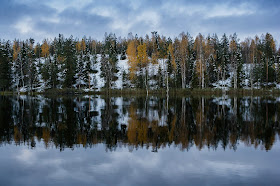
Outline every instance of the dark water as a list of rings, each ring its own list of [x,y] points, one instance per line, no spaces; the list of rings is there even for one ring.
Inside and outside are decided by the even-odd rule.
[[[280,123],[280,98],[264,97],[183,97],[171,98],[149,97],[117,97],[105,98],[99,96],[66,98],[54,98],[22,96],[18,97],[0,96],[0,185],[166,185],[278,185],[280,181],[280,145],[279,141]]]

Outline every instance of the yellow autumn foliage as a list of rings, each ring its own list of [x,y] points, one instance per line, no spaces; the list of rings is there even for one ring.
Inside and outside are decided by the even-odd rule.
[[[127,50],[128,62],[130,73],[130,80],[135,79],[135,73],[137,69],[137,57],[136,42],[133,40],[131,40],[128,44]]]
[[[47,58],[49,55],[49,45],[46,40],[45,40],[41,48],[42,50],[42,54],[41,52],[42,57],[43,57]]]

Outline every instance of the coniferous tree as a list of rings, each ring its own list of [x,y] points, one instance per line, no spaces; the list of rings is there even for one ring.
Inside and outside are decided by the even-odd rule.
[[[53,60],[50,65],[50,84],[51,88],[57,88],[59,84],[58,74],[59,72],[57,57],[57,56],[55,53],[54,56]]]
[[[101,54],[102,60],[101,71],[101,75],[104,79],[105,83],[104,88],[107,88],[105,89],[110,90],[114,85],[117,79],[118,79],[117,74],[119,71],[117,67],[118,58],[117,53],[116,47],[117,43],[116,44],[116,39],[115,35],[111,34],[108,35],[108,37],[106,33],[105,36],[105,41],[102,51],[102,56]]]
[[[36,58],[35,51],[33,45],[34,47],[34,39],[30,39],[29,41],[29,45],[27,51],[28,60],[27,69],[27,76],[29,88],[29,91],[31,91],[38,86],[38,74],[36,62]]]
[[[265,59],[264,59],[266,70],[266,86],[268,86],[268,83],[274,81],[275,73],[274,69],[273,68],[274,61],[274,57],[276,50],[275,46],[275,42],[272,35],[268,33],[265,35],[264,44],[264,55]]]
[[[74,84],[76,79],[75,76],[77,68],[77,58],[75,49],[75,45],[72,36],[70,38],[66,39],[63,53],[64,55],[63,69],[64,75],[64,79],[63,86],[67,88],[71,88]]]
[[[91,59],[89,50],[87,49],[86,48],[86,52],[83,58],[84,64],[85,66],[83,72],[83,78],[84,82],[89,82],[87,83],[88,85],[89,90],[91,87],[91,78],[90,74],[93,73],[94,68],[93,70],[93,68]],[[95,58],[94,60],[96,60]]]
[[[240,88],[244,85],[244,80],[245,74],[243,70],[243,64],[244,64],[242,59],[242,55],[240,47],[238,47],[236,56],[237,66],[237,87]]]
[[[80,54],[77,59],[77,83],[79,89],[82,87],[80,86],[84,84],[83,80],[85,79],[84,74],[84,59],[83,54],[81,51]]]
[[[20,46],[19,41],[15,40],[13,43],[13,71],[12,70],[13,76],[13,82],[18,92],[19,92],[19,88],[20,74],[20,64],[19,60],[20,56]]]
[[[50,83],[50,76],[51,72],[50,69],[51,63],[52,63],[50,58],[49,58],[45,60],[44,64],[41,65],[41,71],[40,69],[42,78],[43,82],[44,80],[45,87],[49,87],[48,86]]]
[[[117,43],[115,35],[113,35],[112,39],[110,43],[109,54],[108,53],[110,66],[111,67],[110,76],[111,76],[110,80],[109,84],[110,82],[110,88],[114,86],[116,81],[118,80],[118,76],[117,75],[119,71],[117,64],[118,62],[118,55],[116,45],[117,47]]]
[[[12,83],[12,78],[11,65],[12,57],[10,48],[10,44],[8,40],[7,42],[2,44],[0,40],[0,90],[9,90]]]
[[[28,60],[27,50],[28,48],[27,43],[23,42],[22,45],[22,49],[21,47],[20,54],[18,60],[20,71],[20,81],[21,79],[20,83],[21,83],[20,85],[24,88],[25,88],[26,82],[26,76],[27,72]]]
[[[191,88],[200,88],[200,78],[201,78],[199,73],[200,71],[200,64],[198,63],[194,63],[191,78],[192,76],[191,83]]]
[[[61,56],[63,56],[64,52],[65,39],[63,35],[61,34],[60,33],[58,39],[55,38],[55,45],[56,53],[58,58]]]
[[[125,71],[127,70],[122,70],[122,89],[126,89],[129,88],[129,82],[130,84],[129,78],[129,74]]]
[[[206,39],[205,53],[205,57],[207,70],[207,86],[212,86],[217,80],[217,75],[216,60],[215,43],[215,39],[214,41],[213,37],[208,36]]]
[[[97,66],[97,62],[98,64],[97,59],[97,54],[95,53],[93,53],[92,58],[92,74],[93,72],[92,79],[92,84],[94,89],[96,89],[97,83],[97,73],[99,72]]]
[[[253,82],[257,84],[257,88],[260,88],[261,83],[262,83],[264,78],[263,77],[263,72],[264,70],[262,61],[263,55],[263,43],[261,39],[257,36],[255,37],[256,51],[256,56],[254,60],[253,77]]]
[[[213,73],[214,71],[212,78],[213,76],[213,82],[211,83],[217,82],[221,79],[220,76],[220,61],[221,57],[220,50],[220,43],[217,35],[215,33],[211,38],[211,44],[213,47],[213,54],[212,58],[213,62],[212,69],[213,67]]]
[[[254,69],[257,63],[257,56],[256,41],[253,39],[251,39],[250,46],[250,67],[249,71],[250,75],[250,81],[249,81],[251,89],[253,89],[254,83],[254,78],[255,80],[254,73]],[[241,50],[242,52],[242,47]]]
[[[162,68],[159,64],[159,66],[157,74],[157,86],[160,90],[160,88],[164,88],[164,77],[163,79],[164,73]]]
[[[277,53],[276,56],[277,54],[275,61],[276,59],[275,65],[276,81],[278,85],[280,82],[280,48],[279,48]]]
[[[220,46],[220,51],[221,57],[220,61],[221,77],[223,82],[222,86],[225,87],[225,81],[228,76],[229,76],[228,65],[230,60],[229,59],[229,42],[227,37],[226,34],[224,34],[221,39]]]
[[[157,31],[150,32],[152,33],[151,44],[152,42],[151,47],[151,60],[152,64],[158,64],[159,52],[159,37]]]
[[[233,74],[232,83],[233,81],[232,85],[233,83],[233,88],[236,89],[238,88],[238,83],[237,81],[238,77],[237,70],[238,72],[238,68],[237,51],[239,46],[238,45],[237,36],[235,33],[232,37],[231,35],[231,39],[229,47],[230,52],[231,68],[233,70],[231,70]]]
[[[101,58],[100,63],[101,67],[100,68],[101,72],[100,75],[104,80],[105,83],[104,88],[109,89],[110,87],[110,83],[109,85],[110,79],[110,68],[108,56],[107,57],[104,50],[102,50],[101,53]]]

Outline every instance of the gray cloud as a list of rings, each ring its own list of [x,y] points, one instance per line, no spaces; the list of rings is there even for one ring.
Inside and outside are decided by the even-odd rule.
[[[183,31],[188,32],[194,36],[200,32],[205,35],[215,33],[219,35],[225,33],[229,35],[235,32],[242,38],[249,36],[253,37],[257,34],[271,32],[277,40],[280,36],[278,31],[280,27],[277,23],[277,19],[280,15],[280,2],[273,0],[269,1],[259,0],[255,1],[251,0],[211,1],[202,0],[196,1],[187,1],[179,0],[174,2],[169,0],[165,1],[148,0],[138,1],[121,0],[119,1],[106,0],[102,1],[92,0],[76,1],[78,0],[60,1],[52,0],[48,1],[30,0],[2,0],[0,8],[0,18],[1,38],[13,40],[15,38],[25,39],[31,37],[40,41],[45,38],[54,37],[61,33],[67,36],[72,35],[80,38],[85,35],[102,40],[105,32],[112,32],[119,36],[125,37],[130,32],[142,36],[156,30],[160,33],[173,38]]]

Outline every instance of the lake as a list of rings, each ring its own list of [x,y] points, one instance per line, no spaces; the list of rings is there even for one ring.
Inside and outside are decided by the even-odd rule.
[[[41,96],[0,96],[0,185],[277,185],[280,181],[280,145],[279,141],[280,127],[280,97],[231,97],[227,96],[215,97],[160,97],[156,96],[142,97],[133,96],[123,97],[88,96],[66,97],[47,97]]]

